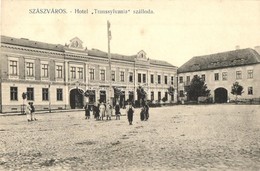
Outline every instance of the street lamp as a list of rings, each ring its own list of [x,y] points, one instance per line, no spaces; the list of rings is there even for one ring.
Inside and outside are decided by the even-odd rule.
[[[49,82],[48,88],[49,94],[48,92],[49,96],[49,113],[51,113],[51,89],[50,91],[52,82]]]

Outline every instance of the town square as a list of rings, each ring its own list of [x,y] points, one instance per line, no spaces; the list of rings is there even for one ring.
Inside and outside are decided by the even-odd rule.
[[[83,170],[98,171],[187,171],[260,171],[260,165],[260,1],[200,0],[185,1],[171,0],[126,0],[122,1],[112,0],[95,1],[41,0],[1,0],[0,57],[0,171],[12,170],[25,171],[79,171]]]
[[[221,105],[217,104],[215,105],[180,105],[156,108],[150,108],[150,117],[148,121],[140,121],[140,109],[135,109],[133,125],[128,125],[127,119],[123,110],[121,120],[116,120],[113,115],[112,120],[96,121],[91,114],[91,119],[86,120],[83,111],[36,114],[38,121],[26,122],[26,115],[6,116],[1,116],[0,123],[1,127],[0,132],[1,139],[0,144],[0,170],[251,170],[256,171],[260,169],[260,105],[239,105],[229,104]]]

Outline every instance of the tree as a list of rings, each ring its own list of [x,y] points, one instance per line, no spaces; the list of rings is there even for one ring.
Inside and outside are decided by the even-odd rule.
[[[233,84],[231,88],[231,94],[235,95],[236,97],[235,101],[237,104],[237,97],[238,95],[242,95],[243,91],[243,86],[242,86],[238,84],[240,83],[237,82],[233,83]]]
[[[206,85],[204,80],[200,77],[197,75],[195,75],[191,81],[190,85],[186,86],[185,85],[185,90],[187,93],[188,99],[193,101],[197,101],[198,99],[198,97],[202,96],[206,97],[210,96],[210,91],[207,87],[207,85]]]
[[[174,93],[175,89],[174,90],[173,86],[169,86],[168,90],[168,94],[171,96],[171,100],[173,100]]]
[[[137,90],[137,94],[140,99],[138,100],[140,100],[140,104],[144,103],[146,97],[146,93],[147,94],[142,86],[138,86]]]

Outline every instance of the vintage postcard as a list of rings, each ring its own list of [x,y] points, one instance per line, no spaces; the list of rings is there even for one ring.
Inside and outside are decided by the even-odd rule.
[[[0,103],[0,170],[140,170],[260,170],[260,21],[260,1],[254,0],[245,1],[241,0],[196,0],[192,1],[168,0],[157,1],[153,0],[102,0],[98,1],[90,0],[37,0],[1,0]]]

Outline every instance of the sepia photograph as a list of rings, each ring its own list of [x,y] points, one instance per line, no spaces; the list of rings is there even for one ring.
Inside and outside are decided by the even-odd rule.
[[[1,0],[1,10],[0,91],[0,170],[49,171],[79,171],[84,170],[103,171],[182,171],[186,170],[197,171],[260,171],[260,165],[260,1],[256,0],[189,0],[185,1],[175,0],[105,0],[99,1],[85,0]]]

